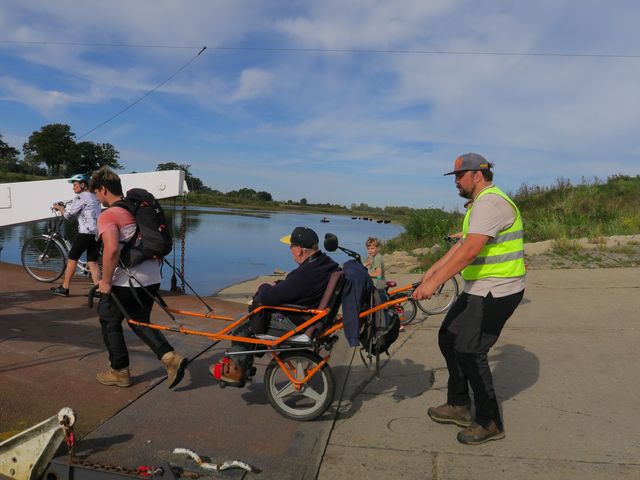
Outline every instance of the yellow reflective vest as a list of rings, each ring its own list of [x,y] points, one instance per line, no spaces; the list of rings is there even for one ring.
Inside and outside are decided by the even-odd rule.
[[[474,200],[474,202],[486,194],[496,194],[503,198],[514,208],[516,215],[513,225],[497,234],[495,238],[489,239],[479,254],[470,265],[466,266],[460,273],[465,280],[476,280],[489,277],[495,277],[502,278],[523,276],[525,272],[524,255],[524,232],[521,214],[514,202],[496,186],[491,186],[482,191]],[[470,206],[466,213],[463,224],[463,239],[467,238],[469,226],[469,219],[474,206]]]

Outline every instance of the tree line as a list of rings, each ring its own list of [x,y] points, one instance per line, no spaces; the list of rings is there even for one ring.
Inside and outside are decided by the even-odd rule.
[[[77,173],[91,173],[105,164],[115,170],[121,170],[125,168],[119,163],[120,153],[111,143],[97,143],[89,141],[77,142],[75,134],[69,125],[57,123],[43,126],[37,131],[33,132],[22,146],[22,152],[7,143],[0,132],[0,172],[7,172],[54,178],[62,178],[71,176]],[[346,206],[327,203],[323,204],[311,204],[305,197],[297,201],[291,200],[276,202],[268,191],[259,191],[249,188],[242,188],[224,193],[205,185],[203,181],[190,172],[191,165],[168,162],[157,164],[156,171],[181,170],[185,172],[185,179],[190,192],[197,194],[190,197],[198,203],[215,203],[223,202],[240,205],[245,204],[264,204],[271,205],[278,202],[281,206],[318,207],[347,210]],[[351,209],[385,214],[384,210],[361,203],[357,207],[354,203]],[[400,214],[405,212],[395,211],[385,213]]]
[[[114,169],[119,170],[123,168],[119,163],[119,152],[109,143],[97,143],[89,141],[76,142],[75,134],[67,124],[49,124],[32,133],[22,147],[22,159],[19,151],[5,142],[0,133],[0,169],[7,172],[24,173],[33,175],[55,177],[68,176],[81,172],[91,172],[103,165],[107,165]]]
[[[97,143],[89,141],[76,142],[75,134],[67,124],[49,124],[31,134],[20,151],[3,140],[3,136],[0,132],[0,171],[55,178],[68,177],[77,173],[90,173],[106,164],[116,171],[124,168],[119,162],[120,153],[111,143]],[[168,162],[157,164],[156,171],[181,170],[185,172],[185,180],[190,191],[215,197],[224,197],[240,202],[246,201],[262,203],[274,201],[269,192],[245,188],[224,193],[206,186],[202,180],[191,173],[191,165]]]

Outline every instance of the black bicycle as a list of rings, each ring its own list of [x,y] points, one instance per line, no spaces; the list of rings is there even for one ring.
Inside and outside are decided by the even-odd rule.
[[[63,226],[64,218],[57,210],[52,208],[55,215],[48,223],[46,232],[28,239],[23,245],[21,253],[21,262],[26,272],[34,279],[41,282],[54,282],[62,276],[65,270],[71,245],[65,234]],[[78,273],[89,276],[90,270],[84,261],[78,260],[77,269]],[[57,202],[60,206],[65,206],[70,202]]]

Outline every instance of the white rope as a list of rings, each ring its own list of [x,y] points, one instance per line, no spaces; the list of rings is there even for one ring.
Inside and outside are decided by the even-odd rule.
[[[183,454],[189,456],[203,469],[217,471],[222,471],[233,468],[239,468],[249,472],[253,471],[252,467],[247,463],[235,460],[229,460],[219,464],[208,463],[203,461],[197,453],[185,448],[175,448],[173,452],[175,454]]]

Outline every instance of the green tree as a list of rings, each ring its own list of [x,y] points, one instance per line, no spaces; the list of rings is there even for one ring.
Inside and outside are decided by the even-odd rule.
[[[271,202],[273,199],[271,194],[265,191],[261,191],[256,193],[256,199],[262,202]]]
[[[301,204],[299,205],[303,205],[305,206],[309,203],[308,202],[306,198],[302,198],[299,203]]]
[[[104,165],[107,165],[116,171],[124,168],[118,163],[119,153],[111,144],[107,143],[100,144],[87,141],[76,143],[75,149],[75,153],[68,161],[65,166],[65,174],[68,176],[78,173],[90,173]]]
[[[190,191],[194,192],[201,191],[205,191],[210,190],[204,184],[201,179],[192,175],[190,171],[191,165],[187,164],[178,164],[174,162],[169,162],[165,163],[157,164],[156,171],[181,170],[185,172],[185,180]]]
[[[18,157],[19,151],[12,147],[2,140],[2,134],[0,134],[0,170],[8,172],[19,172],[21,167]]]
[[[74,156],[76,145],[74,139],[75,135],[69,126],[64,124],[51,124],[42,127],[39,131],[33,132],[26,143],[22,146],[25,159],[30,165],[39,165],[43,163],[47,165],[49,174],[55,176],[59,176],[61,172],[61,167],[71,160]]]

